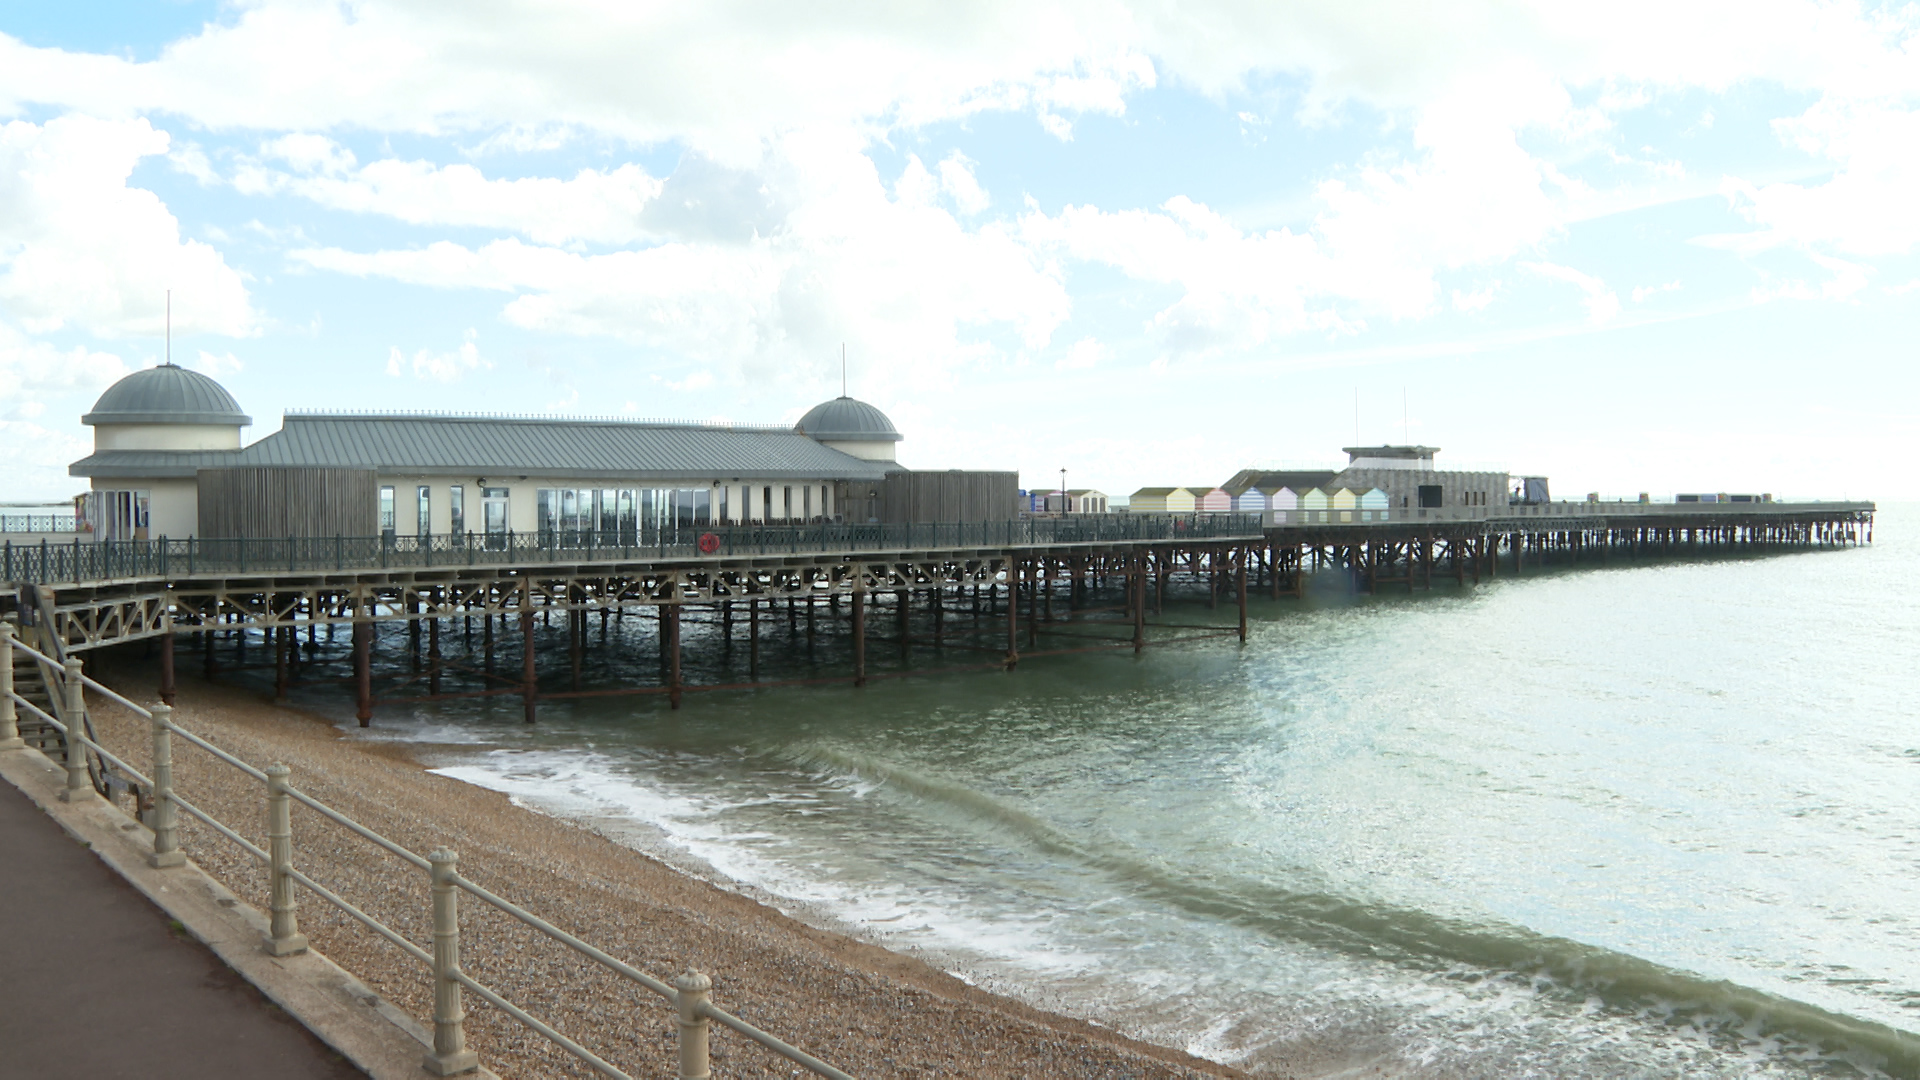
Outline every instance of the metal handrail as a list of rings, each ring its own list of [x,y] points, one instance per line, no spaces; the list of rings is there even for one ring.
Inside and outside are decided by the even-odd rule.
[[[298,884],[433,970],[437,987],[433,1057],[473,1059],[464,1049],[463,1016],[458,1006],[457,990],[463,986],[610,1078],[631,1080],[629,1075],[463,972],[456,961],[443,962],[442,935],[454,942],[445,956],[458,957],[458,924],[453,905],[435,896],[435,948],[429,952],[292,865],[291,829],[285,806],[294,800],[433,876],[436,890],[458,888],[586,957],[666,998],[681,1010],[682,1069],[698,1069],[688,1075],[705,1076],[708,1019],[819,1075],[835,1080],[852,1080],[849,1075],[708,1002],[709,980],[690,971],[681,981],[692,980],[685,989],[660,981],[457,873],[451,851],[424,858],[291,786],[284,764],[263,771],[171,721],[170,709],[160,716],[82,673],[77,659],[62,667],[6,630],[0,628],[0,669],[6,689],[0,695],[0,725],[11,731],[15,709],[23,707],[61,731],[68,741],[68,789],[63,798],[74,794],[76,763],[88,748],[153,790],[155,866],[177,865],[182,859],[173,852],[171,813],[175,808],[198,820],[271,869],[273,903],[272,928],[265,946],[277,956],[306,949],[296,925],[289,885]],[[74,677],[66,688],[78,699],[90,688],[147,720],[155,733],[155,777],[146,777],[81,730],[85,709],[65,724],[12,689],[14,653]],[[174,734],[268,785],[269,848],[261,848],[172,789],[169,741]],[[455,995],[450,1008],[443,1005],[448,987]]]
[[[986,549],[1055,544],[1253,539],[1263,534],[1259,514],[1206,513],[1189,515],[1099,514],[973,522],[866,524],[831,523],[753,523],[634,526],[605,530],[540,529],[535,532],[312,537],[116,540],[27,545],[0,542],[0,580],[49,584],[239,573],[415,569],[458,566],[598,563],[672,560],[707,561],[756,555]]]

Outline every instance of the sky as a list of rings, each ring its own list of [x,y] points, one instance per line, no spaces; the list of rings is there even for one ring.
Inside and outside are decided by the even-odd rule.
[[[168,357],[220,379],[268,435],[288,410],[425,411],[791,423],[847,386],[895,420],[909,467],[1019,469],[1024,485],[1103,489],[1218,483],[1243,467],[1338,467],[1344,445],[1414,442],[1440,447],[1439,464],[1550,476],[1557,496],[1724,491],[1829,498],[1919,498],[1920,375],[1920,7],[1839,2],[1108,2],[749,4],[105,0],[0,4],[0,453],[0,501],[65,498],[85,486],[65,470],[92,446],[79,417],[115,378]]]

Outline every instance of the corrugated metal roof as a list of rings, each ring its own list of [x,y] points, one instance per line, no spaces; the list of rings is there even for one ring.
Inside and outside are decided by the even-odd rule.
[[[108,388],[82,420],[82,424],[228,424],[243,426],[251,423],[230,393],[208,376],[168,363],[128,374]]]
[[[72,475],[107,477],[191,476],[195,468],[230,466],[291,466],[372,469],[388,474],[460,475],[597,479],[653,477],[664,480],[763,479],[882,479],[892,463],[863,461],[794,432],[651,423],[451,417],[289,415],[281,430],[235,453],[111,451],[94,454],[69,468]]]

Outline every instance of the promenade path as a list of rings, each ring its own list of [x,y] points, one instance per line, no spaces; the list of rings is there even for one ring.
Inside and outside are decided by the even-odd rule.
[[[0,781],[0,979],[0,1078],[115,1080],[221,1080],[232,1077],[296,1080],[363,1080],[365,1076],[265,998],[203,945],[173,928],[164,914],[10,783]]]

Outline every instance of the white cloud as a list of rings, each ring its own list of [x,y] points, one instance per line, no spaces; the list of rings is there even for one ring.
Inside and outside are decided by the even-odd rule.
[[[119,356],[78,347],[62,349],[24,334],[9,324],[0,321],[0,421],[13,421],[37,418],[46,413],[48,398],[66,395],[83,395],[101,390],[130,371]]]
[[[1816,184],[1782,182],[1758,186],[1732,178],[1723,187],[1736,208],[1764,231],[1748,239],[1756,246],[1783,244],[1869,256],[1911,253],[1920,240],[1920,132],[1920,110],[1882,102],[1852,103],[1826,99],[1798,118],[1776,122],[1776,129],[1795,147],[1832,163],[1836,168],[1831,178]]]
[[[244,370],[245,364],[231,352],[218,355],[200,349],[191,366],[202,373],[217,379],[227,374],[237,373]]]
[[[1638,304],[1643,302],[1650,297],[1661,293],[1677,291],[1682,288],[1682,283],[1678,279],[1662,285],[1637,287],[1632,290],[1631,296],[1634,303]]]
[[[1486,288],[1466,293],[1457,289],[1452,291],[1452,305],[1456,310],[1472,313],[1485,310],[1497,296],[1500,283],[1496,282]]]
[[[253,332],[257,321],[240,275],[207,243],[182,239],[177,221],[155,194],[126,184],[140,158],[166,154],[170,139],[143,120],[106,121],[68,115],[39,125],[17,120],[0,127],[0,305],[31,332],[47,332],[71,325],[105,336],[162,334],[165,325],[167,289],[173,290],[173,326],[176,334],[199,332],[244,335]]]
[[[386,371],[390,377],[401,377],[408,369],[416,379],[430,379],[441,382],[453,382],[470,372],[492,368],[493,364],[480,355],[477,345],[477,331],[469,327],[461,345],[449,352],[436,353],[425,349],[416,351],[410,358],[397,346],[390,348]]]
[[[620,246],[659,238],[660,228],[647,225],[644,211],[661,194],[663,183],[632,163],[604,171],[583,168],[572,178],[490,179],[470,164],[436,165],[425,161],[379,160],[357,168],[354,154],[331,139],[316,135],[289,135],[263,145],[262,158],[287,162],[292,172],[271,169],[258,161],[243,161],[231,181],[244,194],[291,193],[335,210],[383,215],[414,225],[475,227],[520,233],[542,244],[589,243]]]
[[[1058,370],[1090,370],[1112,354],[1110,350],[1095,338],[1087,337],[1075,342],[1055,365]]]
[[[1569,267],[1545,262],[1522,262],[1522,268],[1539,275],[1578,286],[1585,295],[1582,303],[1587,308],[1589,321],[1596,325],[1604,324],[1619,314],[1621,307],[1618,297],[1602,280]]]
[[[441,241],[418,249],[358,253],[326,248],[297,250],[290,257],[314,267],[437,287],[493,289],[515,293],[503,312],[513,324],[543,331],[622,338],[754,375],[818,376],[836,365],[840,342],[848,343],[857,370],[874,359],[906,365],[892,377],[925,380],[993,350],[982,338],[1009,331],[1027,348],[1040,348],[1067,314],[1068,302],[1062,285],[1003,224],[991,222],[970,231],[933,200],[940,186],[916,158],[890,192],[853,136],[828,134],[786,137],[772,151],[754,183],[779,208],[762,229],[738,236],[700,236],[641,249],[590,255],[503,239],[473,248]],[[736,177],[715,173],[712,183],[733,186]]]
[[[986,210],[991,202],[990,196],[979,184],[974,172],[975,163],[957,150],[941,161],[939,168],[942,190],[952,197],[958,209],[966,215],[976,215]]]
[[[1828,280],[1816,284],[1801,280],[1782,281],[1756,287],[1751,290],[1751,299],[1758,304],[1783,299],[1843,301],[1851,299],[1866,288],[1869,274],[1864,266],[1844,260],[1809,252],[1808,257],[1815,263],[1833,274]]]

